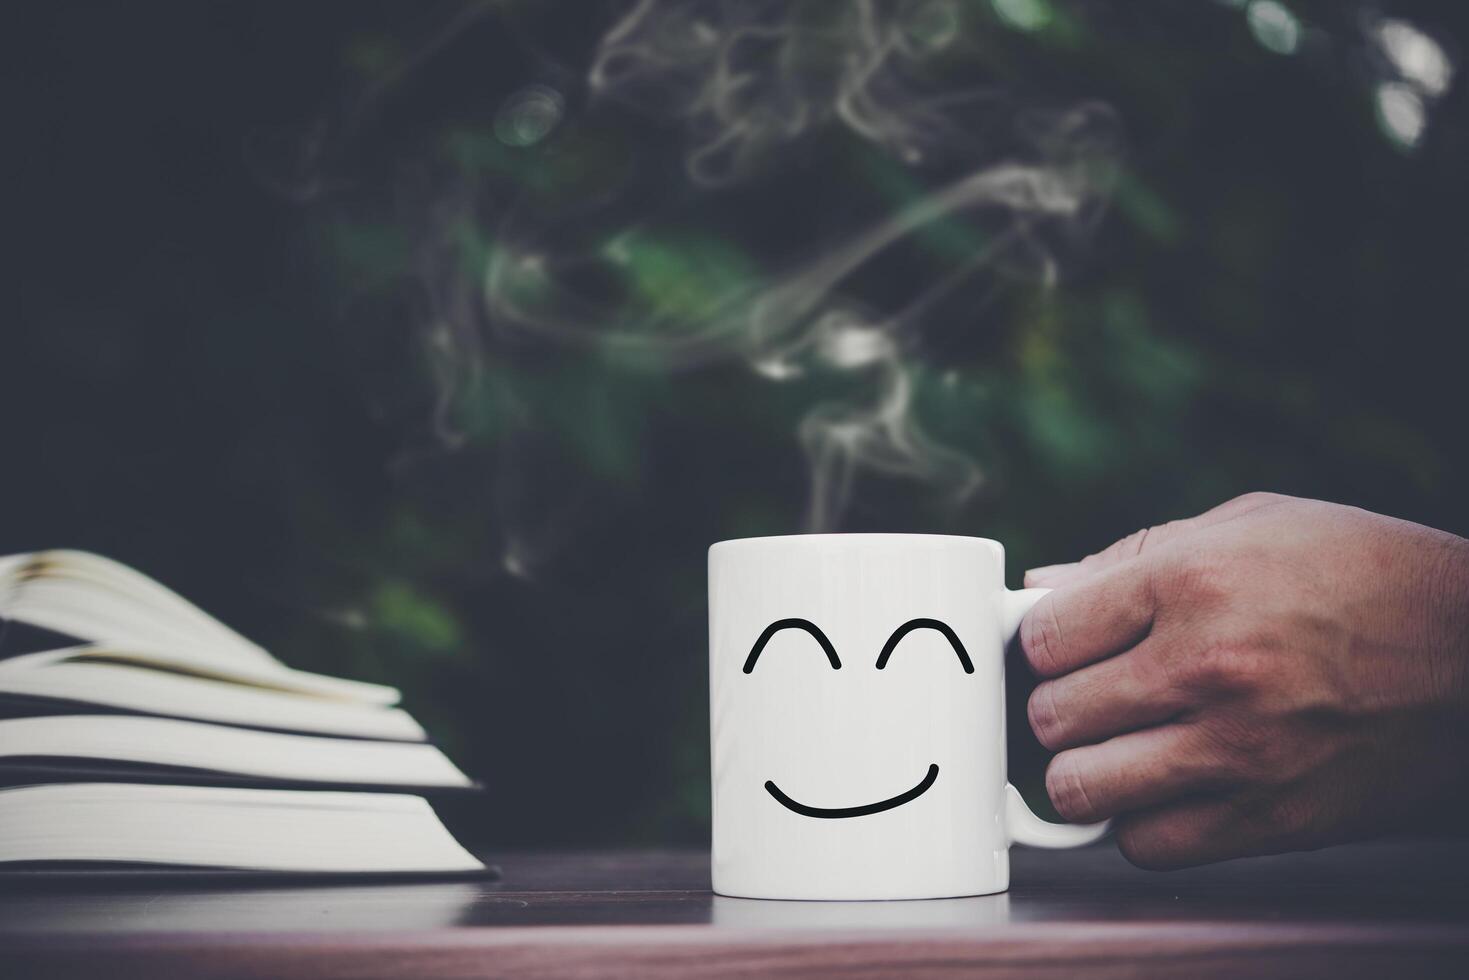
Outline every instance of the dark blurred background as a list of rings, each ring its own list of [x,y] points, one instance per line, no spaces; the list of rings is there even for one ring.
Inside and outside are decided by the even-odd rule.
[[[492,787],[487,842],[700,841],[708,821],[704,548],[723,537],[819,530],[929,531],[993,536],[1008,544],[1012,585],[1027,565],[1073,559],[1135,529],[1259,488],[1329,498],[1469,533],[1465,392],[1469,119],[1460,68],[1469,4],[1282,0],[930,0],[895,3],[34,2],[5,12],[7,312],[0,352],[4,437],[0,553],[66,546],[103,552],[161,578],[295,666],[394,683],[453,756]],[[1012,772],[1034,800],[1044,758],[1022,723],[1027,677],[1012,672]]]

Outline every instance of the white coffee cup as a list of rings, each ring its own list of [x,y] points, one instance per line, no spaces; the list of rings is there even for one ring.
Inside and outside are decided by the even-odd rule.
[[[1081,846],[1103,837],[1108,825],[1054,825],[1035,816],[1006,779],[1004,649],[1024,614],[1046,590],[1005,590],[1003,546],[985,538],[916,534],[824,534],[730,540],[714,544],[709,553],[713,891],[735,897],[825,900],[921,899],[979,895],[1005,891],[1009,883],[1008,848],[1012,843],[1051,848]]]

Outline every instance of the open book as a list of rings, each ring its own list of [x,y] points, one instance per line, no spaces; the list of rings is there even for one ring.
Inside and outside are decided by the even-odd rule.
[[[291,872],[442,873],[485,869],[451,837],[421,793],[478,788],[435,746],[414,719],[397,705],[400,693],[392,687],[296,671],[163,585],[115,561],[75,550],[0,557],[0,617],[79,641],[0,659],[0,788],[0,872],[20,867],[94,863]]]
[[[392,687],[332,677],[292,669],[166,587],[120,563],[88,553],[58,550],[0,558],[0,618],[38,626],[88,643],[0,660],[0,697],[42,700],[33,710],[63,710],[81,705],[289,731],[383,739],[423,740],[423,729],[396,705],[401,695]]]
[[[200,675],[371,704],[390,705],[398,702],[400,693],[392,687],[295,671],[168,588],[123,564],[89,553],[70,550],[55,550],[0,558],[0,617],[24,622],[122,651],[118,656]]]
[[[184,655],[173,655],[165,662],[150,648],[119,649],[95,643],[10,657],[0,662],[0,713],[76,710],[80,706],[193,719],[276,730],[352,737],[417,741],[426,737],[422,727],[409,715],[398,707],[265,685],[238,675],[190,673],[183,665]],[[292,670],[295,678],[334,679]],[[37,702],[14,704],[21,699]]]
[[[0,788],[0,865],[49,863],[162,866],[304,873],[472,873],[485,867],[447,832],[426,800],[408,795],[247,789],[184,786],[84,783]]]
[[[34,779],[46,769],[56,774],[45,781],[77,774],[90,778],[101,776],[196,783],[304,782],[336,786],[413,789],[420,791],[473,788],[475,784],[433,744],[350,739],[276,733],[165,718],[122,715],[57,715],[0,719],[0,784]]]

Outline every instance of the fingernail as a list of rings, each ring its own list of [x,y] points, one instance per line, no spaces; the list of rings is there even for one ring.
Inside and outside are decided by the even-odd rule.
[[[1079,568],[1080,563],[1072,562],[1038,567],[1027,570],[1024,576],[1024,582],[1027,587],[1048,585],[1066,578],[1072,573]]]

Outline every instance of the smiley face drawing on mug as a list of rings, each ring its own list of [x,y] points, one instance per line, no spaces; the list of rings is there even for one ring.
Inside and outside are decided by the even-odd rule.
[[[818,807],[799,802],[786,793],[772,780],[765,780],[764,787],[774,800],[795,813],[814,818],[839,819],[867,816],[883,812],[914,801],[930,789],[937,780],[940,769],[938,763],[931,763],[922,779],[910,789],[886,799],[844,807]],[[833,669],[841,669],[842,665],[839,655],[830,641],[817,625],[805,619],[793,617],[776,620],[764,629],[752,647],[742,669],[745,674],[752,673],[763,651],[774,636],[784,630],[799,630],[810,634],[820,646]],[[875,668],[882,671],[902,639],[916,629],[935,630],[949,642],[966,674],[974,674],[974,667],[971,658],[954,630],[940,620],[921,617],[908,620],[894,631],[883,646],[876,660]]]
[[[987,894],[1008,885],[1008,848],[1017,842],[1069,847],[1100,836],[1100,829],[1049,825],[1033,815],[1006,779],[1004,675],[1005,645],[1037,594],[1005,589],[1002,547],[996,541],[955,536],[857,533],[739,539],[717,543],[709,551],[709,649],[711,788],[711,871],[715,891],[726,896],[820,900],[926,898]]]

